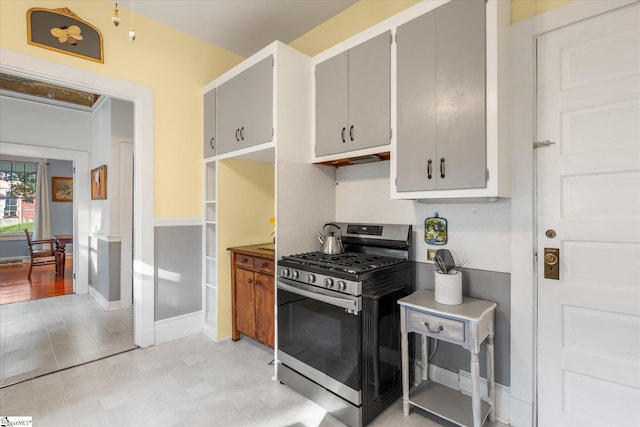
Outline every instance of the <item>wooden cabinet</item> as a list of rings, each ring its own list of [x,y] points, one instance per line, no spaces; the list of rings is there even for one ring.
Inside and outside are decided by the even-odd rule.
[[[273,252],[262,248],[272,248],[273,244],[266,244],[234,248],[228,248],[231,252],[232,272],[232,338],[235,342],[240,339],[240,334],[246,335],[272,348],[274,347],[275,300],[275,265]]]
[[[215,155],[216,153],[216,89],[214,88],[204,94],[203,99],[203,157],[207,158]]]
[[[397,104],[398,124],[397,147],[397,191],[405,191],[480,188],[486,187],[485,70],[485,2],[452,1],[398,27],[397,34]]]
[[[371,147],[386,145],[390,143],[391,73],[391,32],[387,31],[359,45],[317,64],[315,71],[316,126],[315,153],[317,157],[353,151]]]
[[[217,154],[223,154],[264,143],[272,141],[273,137],[273,56],[268,56],[219,86],[216,92],[216,123]]]

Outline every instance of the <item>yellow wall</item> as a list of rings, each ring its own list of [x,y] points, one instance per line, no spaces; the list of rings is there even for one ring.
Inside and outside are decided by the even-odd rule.
[[[515,23],[542,13],[565,4],[569,3],[574,0],[512,0],[511,7],[511,22]]]
[[[219,184],[217,200],[218,230],[218,339],[231,336],[231,276],[230,255],[226,249],[230,247],[250,245],[271,242],[274,227],[269,222],[275,211],[275,185],[274,168],[272,164],[229,159],[218,162],[218,180]]]
[[[198,217],[202,215],[202,99],[201,88],[209,82],[242,60],[242,58],[216,46],[204,42],[138,15],[134,15],[137,40],[133,43],[129,42],[130,11],[120,5],[121,25],[116,28],[111,23],[114,4],[105,0],[74,0],[62,2],[47,0],[36,1],[22,0],[1,0],[0,5],[0,47],[9,50],[147,86],[153,87],[155,97],[154,132],[155,199],[154,216],[159,217]],[[97,27],[102,33],[104,41],[104,64],[94,62],[55,52],[27,44],[26,13],[32,7],[58,8],[67,7],[84,20]],[[176,202],[176,195],[180,195],[180,203]]]
[[[334,17],[321,24],[292,42],[290,46],[310,56],[314,56],[319,53],[380,22],[416,4],[420,0],[361,0]]]

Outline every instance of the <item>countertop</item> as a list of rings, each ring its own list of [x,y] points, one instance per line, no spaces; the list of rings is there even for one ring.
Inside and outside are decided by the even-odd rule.
[[[263,243],[261,244],[257,244],[244,246],[234,247],[227,248],[227,250],[241,254],[249,255],[254,256],[259,256],[265,258],[275,258],[275,243]]]

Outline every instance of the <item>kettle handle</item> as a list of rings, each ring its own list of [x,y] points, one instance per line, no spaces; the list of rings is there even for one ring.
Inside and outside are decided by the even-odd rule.
[[[328,226],[332,226],[336,227],[339,230],[341,230],[340,226],[335,223],[329,222],[331,223],[328,223],[324,224],[323,229],[327,227]]]

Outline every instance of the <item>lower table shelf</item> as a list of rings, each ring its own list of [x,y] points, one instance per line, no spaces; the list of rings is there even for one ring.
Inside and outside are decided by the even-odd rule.
[[[410,404],[432,413],[453,423],[463,426],[474,426],[471,397],[433,381],[428,381],[421,384],[410,391],[409,398]],[[481,419],[480,423],[484,423],[490,411],[491,407],[487,402],[481,401]]]

